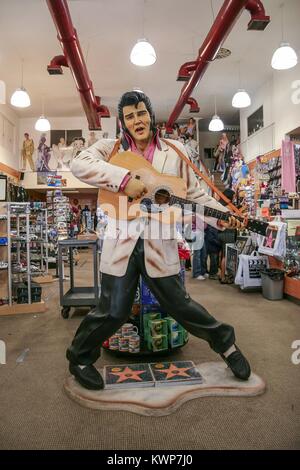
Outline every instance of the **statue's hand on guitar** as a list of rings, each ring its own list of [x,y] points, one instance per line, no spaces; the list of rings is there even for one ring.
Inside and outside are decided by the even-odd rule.
[[[139,179],[135,178],[131,178],[126,185],[123,192],[130,198],[133,199],[138,199],[142,197],[143,195],[147,193],[147,189],[144,183]]]
[[[228,220],[228,221],[219,220],[218,223],[219,226],[228,229],[240,229],[244,228],[244,226],[243,222],[239,220],[235,217],[234,216],[230,216]]]

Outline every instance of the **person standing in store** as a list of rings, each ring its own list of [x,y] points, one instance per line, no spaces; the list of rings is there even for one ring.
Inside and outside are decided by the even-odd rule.
[[[33,161],[34,146],[34,142],[32,138],[30,138],[28,133],[24,133],[24,138],[22,150],[22,164],[24,169],[26,170],[27,162],[27,160],[30,166],[31,170],[31,171],[35,171],[35,169]]]
[[[235,343],[234,327],[218,321],[202,306],[190,298],[181,283],[179,275],[180,267],[177,246],[176,231],[154,219],[145,218],[128,221],[109,220],[103,245],[100,268],[102,274],[101,295],[99,306],[90,312],[81,323],[66,354],[70,372],[83,387],[97,390],[105,387],[100,373],[93,365],[99,357],[102,343],[115,333],[127,319],[133,303],[140,275],[144,278],[148,286],[158,300],[162,309],[176,320],[193,335],[206,340],[214,351],[220,354],[237,378],[247,381],[251,372],[250,365]],[[88,184],[117,193],[122,192],[126,198],[138,199],[147,193],[147,182],[133,177],[129,170],[109,163],[110,157],[116,153],[130,150],[146,159],[154,168],[163,173],[176,175],[185,179],[187,186],[187,198],[195,201],[200,204],[223,211],[227,209],[205,193],[201,188],[193,172],[179,156],[179,150],[186,155],[185,147],[177,141],[160,140],[157,134],[151,102],[144,93],[133,91],[125,93],[121,98],[118,107],[118,113],[123,131],[121,141],[102,139],[75,157],[72,163],[71,170],[76,177]],[[234,227],[241,225],[234,217],[229,217],[229,223],[219,222],[211,217],[206,217],[206,222],[222,229],[227,226]]]
[[[221,244],[221,251],[220,274],[220,279],[219,279],[222,284],[227,284],[233,282],[231,278],[226,276],[225,256],[226,254],[226,244],[232,244],[236,242],[237,235],[237,231],[233,229],[226,229],[222,232],[218,232],[218,238]],[[235,197],[235,193],[231,188],[226,188],[223,193],[232,203]],[[220,199],[220,203],[225,206],[227,203]]]
[[[188,122],[187,129],[186,128],[186,133],[187,135],[193,137],[191,138],[195,138],[196,128],[196,122],[194,118],[190,118]]]

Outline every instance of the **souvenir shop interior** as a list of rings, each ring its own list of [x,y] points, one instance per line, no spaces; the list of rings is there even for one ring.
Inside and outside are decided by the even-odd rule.
[[[22,0],[2,1],[0,55],[0,385],[0,449],[194,450],[249,449],[300,449],[299,375],[300,367],[300,73],[299,0],[206,0],[202,2],[171,0],[98,1],[27,1],[25,10]],[[117,139],[120,144],[118,156],[128,149],[154,164],[153,152],[164,153],[168,140],[183,152],[189,163],[184,174],[182,159],[170,174],[184,180],[185,192],[171,195],[188,202],[190,170],[195,186],[219,204],[204,209],[203,217],[198,218],[196,205],[187,211],[180,205],[176,225],[177,249],[165,257],[167,269],[177,263],[178,287],[186,298],[202,306],[219,321],[234,326],[237,352],[241,349],[251,364],[252,373],[247,383],[233,377],[225,351],[215,351],[174,314],[160,304],[147,279],[139,273],[134,298],[121,325],[119,321],[99,343],[101,358],[94,364],[104,377],[104,390],[86,390],[69,368],[66,352],[85,317],[116,303],[101,286],[114,271],[102,273],[100,268],[111,219],[105,204],[105,193],[123,195],[132,176],[113,190],[110,177],[102,184],[100,168],[88,171],[92,156],[97,154],[97,164],[114,172],[112,148]],[[144,103],[152,118],[150,152],[142,153],[119,113],[118,101],[125,91],[136,91],[149,97],[151,105]],[[133,53],[145,42],[150,51],[149,63],[136,63],[147,52]],[[116,254],[126,257],[116,244],[104,256],[115,263]],[[142,201],[142,217],[153,217]],[[219,367],[229,382],[223,381],[215,371]],[[155,266],[158,247],[149,263]],[[144,34],[151,44],[134,36]],[[177,293],[170,291],[165,294],[176,299]],[[80,176],[77,169],[79,160],[82,166]],[[168,173],[161,164],[159,173]],[[169,186],[160,186],[160,190],[169,191]]]

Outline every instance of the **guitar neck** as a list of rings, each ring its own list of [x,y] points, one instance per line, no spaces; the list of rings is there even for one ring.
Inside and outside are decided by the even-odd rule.
[[[234,214],[234,218],[238,219],[238,220],[243,222],[248,230],[255,232],[261,235],[265,236],[268,225],[268,223],[263,221],[252,219],[245,219]],[[179,205],[183,208],[190,208],[193,212],[197,212],[197,208],[201,204],[191,201],[172,195],[170,198],[170,205]],[[224,212],[210,207],[204,206],[204,216],[211,217],[215,218],[219,220],[227,221],[232,214],[229,212]]]
[[[229,212],[225,212],[206,206],[200,205],[200,204],[193,201],[186,200],[186,199],[171,195],[170,199],[170,203],[171,205],[175,205],[176,204],[181,206],[182,207],[189,207],[194,212],[196,211],[198,206],[200,207],[204,207],[204,216],[208,217],[212,217],[217,219],[220,220],[227,221],[229,217],[232,214]],[[237,216],[234,217],[240,220],[244,220],[240,217],[236,217]]]

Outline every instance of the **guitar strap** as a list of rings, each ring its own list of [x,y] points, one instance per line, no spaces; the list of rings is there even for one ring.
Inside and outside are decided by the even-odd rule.
[[[229,208],[239,216],[245,218],[245,217],[239,209],[233,205],[229,199],[215,186],[209,178],[209,177],[204,174],[198,169],[196,165],[191,162],[183,153],[180,149],[179,149],[173,144],[165,139],[160,139],[174,150],[177,154],[199,177],[205,181],[205,182],[212,190],[214,192],[224,201]]]

